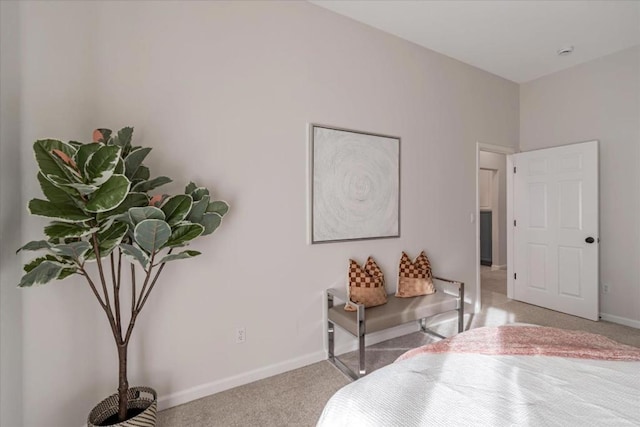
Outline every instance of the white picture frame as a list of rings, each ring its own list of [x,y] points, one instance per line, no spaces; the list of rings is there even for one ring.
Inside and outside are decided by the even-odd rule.
[[[358,240],[392,238],[400,237],[400,138],[396,137],[315,124],[309,124],[310,154],[310,240],[311,244]]]

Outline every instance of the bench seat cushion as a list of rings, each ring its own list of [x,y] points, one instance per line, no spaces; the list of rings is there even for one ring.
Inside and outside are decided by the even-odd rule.
[[[387,304],[365,309],[365,330],[368,334],[437,314],[457,309],[457,296],[440,291],[433,294],[408,298],[398,298],[389,293]],[[357,312],[344,311],[344,304],[333,306],[328,311],[328,319],[357,337]]]

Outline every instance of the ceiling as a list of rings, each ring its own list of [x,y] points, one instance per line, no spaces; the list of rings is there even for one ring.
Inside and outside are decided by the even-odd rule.
[[[461,61],[518,83],[523,83],[602,56],[640,44],[640,1],[480,1],[439,1],[377,0],[361,1],[309,0],[315,4]],[[556,51],[568,46],[575,46],[574,52],[567,56],[559,56]]]

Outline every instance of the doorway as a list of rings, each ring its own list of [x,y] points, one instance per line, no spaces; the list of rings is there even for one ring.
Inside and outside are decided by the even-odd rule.
[[[508,171],[509,156],[516,151],[512,148],[477,142],[476,153],[476,234],[476,296],[474,310],[478,314],[481,309],[482,279],[487,277],[496,278],[501,278],[500,282],[505,282],[508,271],[509,260],[508,245],[507,209]],[[490,286],[497,286],[492,279]],[[506,287],[506,282],[501,284]]]

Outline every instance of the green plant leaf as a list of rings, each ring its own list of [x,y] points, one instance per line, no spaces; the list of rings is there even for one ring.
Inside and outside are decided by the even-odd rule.
[[[202,200],[205,196],[209,196],[209,191],[207,188],[203,187],[197,187],[191,194],[192,197],[194,201],[198,201]]]
[[[124,174],[125,172],[125,167],[124,160],[121,158],[123,157],[119,157],[118,161],[114,170],[114,174]]]
[[[44,240],[39,240],[41,241],[32,241],[24,245],[15,252],[18,253],[23,250],[36,251],[34,250],[48,249],[52,246],[51,245],[50,243]]]
[[[149,262],[149,258],[144,251],[132,245],[122,243],[124,244],[120,244],[120,248],[124,256],[131,262],[137,262],[146,270]]]
[[[128,225],[132,232],[134,227],[135,229],[135,225],[131,219],[130,215],[129,216],[128,212],[122,214],[116,215],[109,217],[109,221],[105,221],[105,223],[109,228],[113,223],[114,222],[119,222],[124,223]]]
[[[57,163],[64,174],[64,177],[58,177],[70,183],[77,182],[82,182],[82,175],[80,171],[78,171],[76,167],[66,162],[62,158],[58,157],[61,155],[68,159],[72,163],[72,159],[68,158],[66,154],[56,150],[53,151],[51,155],[55,162]]]
[[[200,224],[190,223],[185,223],[179,225],[172,230],[170,239],[166,242],[165,247],[173,247],[182,245],[189,241],[190,241],[201,235],[204,231],[204,227]]]
[[[219,200],[221,201],[216,201],[210,202],[208,206],[206,211],[209,212],[214,212],[220,215],[220,216],[224,216],[228,211],[229,210],[229,206],[227,202],[223,201]]]
[[[43,216],[64,222],[83,222],[93,218],[79,208],[71,205],[63,204],[56,204],[45,200],[33,199],[29,203],[28,208],[30,213],[33,215]]]
[[[142,164],[142,163],[151,150],[151,148],[140,148],[130,152],[127,156],[124,161],[125,165],[125,174],[129,179],[133,179],[138,169]]]
[[[156,207],[150,206],[144,207],[136,207],[130,208],[128,212],[133,224],[136,225],[141,222],[147,219],[152,219],[165,220],[165,213],[160,209]]]
[[[123,202],[129,192],[130,183],[124,175],[113,174],[109,180],[102,184],[98,190],[92,194],[89,201],[85,207],[86,210],[94,213],[105,212],[113,209]]]
[[[79,241],[66,244],[62,244],[56,245],[51,246],[51,250],[55,255],[61,256],[68,257],[72,259],[78,264],[82,264],[85,256],[87,252],[91,249],[91,243],[84,241]]]
[[[110,216],[116,216],[128,212],[129,209],[133,207],[143,207],[149,205],[149,199],[145,193],[129,192],[125,198],[118,206],[111,210],[103,212],[97,214],[97,219],[99,222]]]
[[[173,181],[169,177],[161,176],[147,181],[143,181],[138,183],[133,186],[132,191],[141,192],[147,192]]]
[[[134,239],[139,246],[150,254],[154,253],[164,245],[168,241],[171,236],[171,228],[165,221],[157,219],[147,219],[136,225],[134,232]]]
[[[68,204],[73,203],[73,197],[72,195],[75,191],[72,189],[64,189],[59,187],[55,185],[50,181],[40,172],[38,172],[37,178],[44,196],[51,202],[57,204]]]
[[[110,254],[122,241],[128,232],[129,226],[125,223],[119,222],[115,222],[108,228],[98,233],[99,250],[102,258]]]
[[[63,186],[67,187],[72,188],[78,191],[78,193],[84,196],[91,194],[96,191],[99,187],[95,185],[91,185],[80,183],[69,183],[71,184],[66,184]]]
[[[46,255],[46,256],[36,258],[24,265],[23,270],[27,273],[31,271],[43,262],[48,261],[56,262],[60,264],[60,263],[54,256],[50,255]]]
[[[38,167],[44,176],[53,175],[63,178],[67,178],[67,172],[58,158],[52,154],[52,150],[55,149],[59,150],[71,157],[73,157],[75,153],[75,149],[70,145],[58,140],[47,139],[45,140],[39,140],[34,143],[33,148]]]
[[[197,186],[194,182],[190,182],[185,188],[185,194],[190,195],[194,192],[197,187]]]
[[[139,181],[137,182],[149,180],[150,176],[150,172],[149,168],[143,165],[140,165],[132,178],[132,181]]]
[[[168,198],[161,207],[166,216],[166,220],[170,226],[174,226],[185,219],[191,209],[193,201],[189,195],[177,195]]]
[[[201,199],[194,203],[192,208],[188,216],[188,220],[192,222],[200,223],[204,214],[208,208],[209,202],[209,195],[204,194]]]
[[[166,255],[166,256],[162,258],[158,264],[160,264],[171,261],[195,257],[196,256],[201,255],[201,253],[197,251],[189,250],[188,250],[175,254]]]
[[[57,239],[78,238],[83,237],[98,231],[98,228],[92,228],[87,226],[82,223],[72,223],[54,222],[44,228],[44,233],[51,239]]]
[[[199,223],[204,226],[204,231],[202,234],[203,236],[208,235],[214,232],[218,228],[221,223],[222,219],[221,215],[215,212],[206,212]]]
[[[40,263],[30,271],[23,276],[18,286],[21,287],[29,287],[35,285],[45,284],[58,277],[63,267],[59,264],[47,260]]]
[[[76,273],[77,272],[77,268],[73,267],[75,268],[63,268],[60,272],[56,278],[56,280],[62,280]]]
[[[100,128],[93,131],[93,141],[96,142],[103,142],[104,144],[111,143],[110,139],[112,134],[112,130],[110,129]]]
[[[85,175],[88,183],[92,185],[99,186],[108,181],[114,173],[115,168],[119,158],[120,158],[120,148],[116,146],[103,146],[89,156],[84,167]]]
[[[81,196],[77,190],[69,186],[72,183],[77,183],[77,180],[70,180],[66,178],[62,178],[54,175],[48,175],[44,178],[48,181],[55,187],[63,191],[69,195],[72,200],[81,200]]]
[[[85,171],[85,166],[89,157],[97,151],[105,145],[95,142],[97,143],[92,143],[84,144],[79,147],[74,157],[74,162],[75,160],[77,166],[80,171]]]
[[[130,127],[125,127],[118,131],[117,135],[113,137],[113,143],[116,145],[124,148],[125,147],[130,146],[131,141],[134,128]]]

